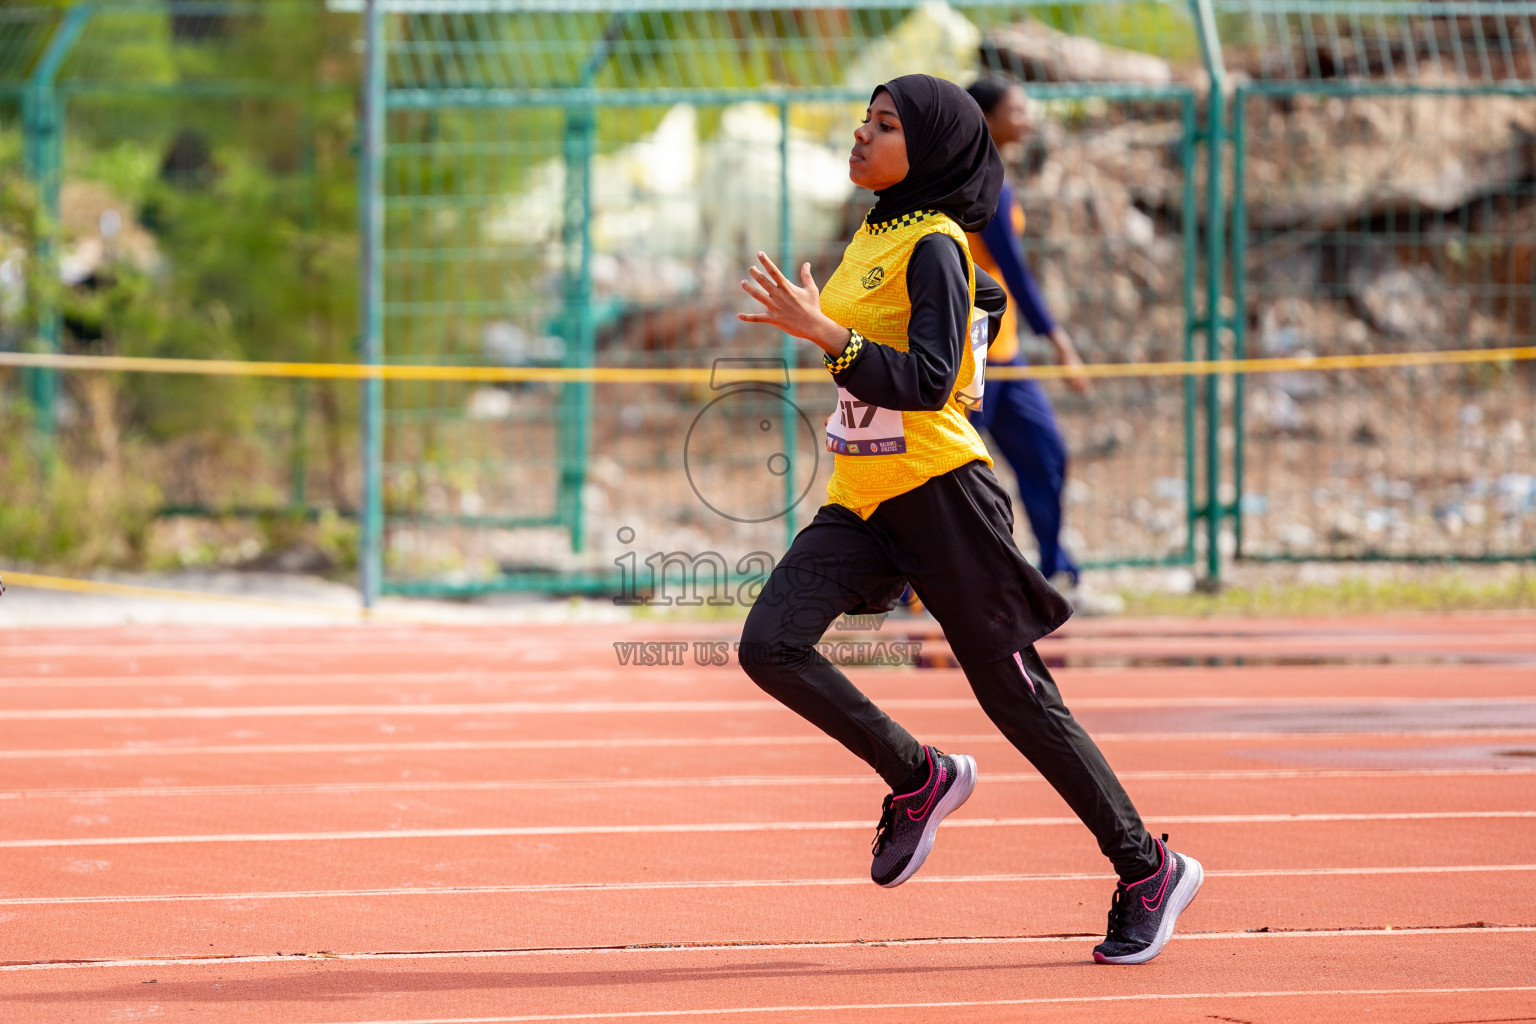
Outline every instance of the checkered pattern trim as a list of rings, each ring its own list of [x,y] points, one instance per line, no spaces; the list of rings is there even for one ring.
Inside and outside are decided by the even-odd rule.
[[[869,219],[874,212],[872,208],[865,220],[866,228],[870,234],[880,234],[922,222],[930,217],[937,216],[940,211],[934,210],[915,211],[877,224]]]
[[[850,338],[841,354],[835,360],[829,355],[823,355],[824,363],[829,371],[834,375],[841,373],[849,367],[862,351],[865,341],[861,335],[854,331],[850,331]]]

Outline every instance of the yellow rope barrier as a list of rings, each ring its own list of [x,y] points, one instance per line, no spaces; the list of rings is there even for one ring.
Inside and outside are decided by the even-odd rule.
[[[424,365],[278,362],[21,353],[0,353],[0,367],[85,371],[281,378],[502,383],[513,382],[578,383],[653,383],[676,384],[760,382],[766,377],[762,370],[684,368],[428,366]],[[995,379],[1128,378],[1392,368],[1536,361],[1536,346],[1331,356],[1095,364],[1077,366],[990,367],[987,374]],[[824,368],[798,368],[787,371],[795,382],[811,383],[828,379]]]

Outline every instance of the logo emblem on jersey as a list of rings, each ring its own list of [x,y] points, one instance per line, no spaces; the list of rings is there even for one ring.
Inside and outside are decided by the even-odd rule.
[[[861,283],[866,290],[872,290],[878,286],[883,282],[884,274],[883,267],[876,266],[861,277]]]

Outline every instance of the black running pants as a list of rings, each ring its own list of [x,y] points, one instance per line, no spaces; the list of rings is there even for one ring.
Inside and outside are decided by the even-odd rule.
[[[983,710],[1008,740],[1034,765],[1090,830],[1122,879],[1134,882],[1158,870],[1158,853],[1132,802],[1095,744],[1071,714],[1032,642],[1064,621],[1071,610],[1017,551],[1012,539],[1012,505],[984,463],[973,462],[881,505],[867,522],[843,507],[828,504],[797,537],[750,610],[742,635],[740,662],[754,683],[866,761],[894,790],[924,765],[920,742],[872,702],[814,646],[840,614],[888,611],[908,581],[938,620]]]

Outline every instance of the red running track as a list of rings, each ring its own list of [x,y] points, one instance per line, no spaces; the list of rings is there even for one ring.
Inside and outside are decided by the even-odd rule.
[[[1536,617],[1491,615],[1264,622],[1088,622],[1042,644],[1069,701],[1099,740],[1150,824],[1206,864],[1208,881],[1163,957],[1139,969],[1094,966],[1087,954],[1102,927],[1112,881],[1088,834],[971,702],[963,676],[952,669],[854,669],[851,674],[919,736],[978,757],[978,793],[947,825],[928,865],[906,886],[886,892],[867,881],[867,848],[883,789],[852,757],[758,693],[736,667],[621,667],[615,640],[731,640],[730,625],[25,630],[0,635],[0,1018],[32,1022],[219,1018],[293,1024],[566,1020],[907,1021],[1289,1020],[1357,1015],[1424,1024],[1536,1017]],[[942,652],[930,626],[888,621],[883,636],[909,635]]]

